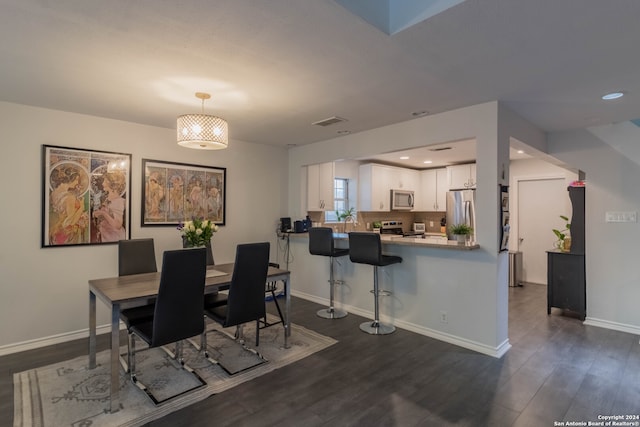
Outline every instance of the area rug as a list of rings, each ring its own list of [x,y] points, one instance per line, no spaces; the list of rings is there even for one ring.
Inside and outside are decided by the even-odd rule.
[[[188,372],[179,369],[162,349],[145,349],[137,353],[137,371],[139,380],[160,396],[179,395],[156,407],[146,394],[131,383],[121,368],[120,375],[120,394],[119,411],[108,413],[110,375],[108,367],[109,351],[102,351],[97,354],[97,368],[88,370],[88,355],[47,366],[14,374],[14,427],[32,426],[41,427],[78,426],[139,426],[194,403],[299,360],[332,345],[338,341],[292,323],[291,348],[283,349],[283,330],[281,325],[260,330],[259,352],[268,361],[252,368],[243,370],[234,375],[229,375],[221,366],[212,364],[191,345],[185,344],[185,360],[208,384],[202,388],[180,395],[182,391],[191,387],[193,382]],[[216,344],[215,334],[210,334],[209,349],[223,352],[228,343]],[[244,333],[249,346],[255,338],[255,326],[246,325]],[[223,331],[233,335],[234,329]]]

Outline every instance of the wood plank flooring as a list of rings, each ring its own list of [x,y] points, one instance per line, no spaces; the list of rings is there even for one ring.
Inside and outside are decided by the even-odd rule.
[[[526,283],[524,287],[510,288],[509,333],[512,348],[501,360],[399,329],[390,336],[372,336],[360,332],[358,326],[363,319],[352,314],[343,319],[333,321],[319,318],[315,315],[318,305],[301,299],[292,298],[292,321],[338,340],[337,344],[305,359],[152,422],[148,426],[368,426],[553,426],[555,421],[598,421],[598,415],[640,415],[640,348],[638,336],[584,325],[577,319],[560,315],[557,311],[546,316],[546,287]],[[84,354],[88,351],[85,339],[37,350],[0,357],[0,425],[12,426],[13,406],[12,373]],[[109,345],[103,335],[98,342],[101,349]]]

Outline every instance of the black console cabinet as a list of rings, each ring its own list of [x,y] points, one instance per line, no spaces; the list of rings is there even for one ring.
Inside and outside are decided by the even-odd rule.
[[[572,205],[572,212],[570,233],[572,240],[570,252],[548,251],[548,305],[547,309],[549,315],[552,307],[568,310],[578,314],[583,321],[586,316],[586,282],[585,259],[585,187],[568,187],[569,194]]]
[[[585,263],[585,258],[584,254],[580,254],[566,253],[558,251],[548,251],[548,305],[547,310],[549,315],[552,307],[564,309],[574,312],[584,321],[586,315]]]

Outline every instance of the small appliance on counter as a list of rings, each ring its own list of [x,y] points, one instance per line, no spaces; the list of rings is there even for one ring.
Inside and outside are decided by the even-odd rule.
[[[281,218],[280,219],[280,232],[287,233],[285,232],[290,232],[292,229],[291,218],[289,217],[283,217]]]
[[[413,232],[416,234],[424,234],[426,231],[426,227],[425,223],[413,223]]]
[[[307,216],[306,219],[294,221],[293,233],[303,233],[308,231],[312,226],[312,222],[309,216]]]

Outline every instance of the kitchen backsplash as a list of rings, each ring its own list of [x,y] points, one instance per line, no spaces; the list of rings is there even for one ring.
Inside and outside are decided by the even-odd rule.
[[[420,222],[425,223],[426,228],[426,232],[440,232],[440,225],[442,218],[446,217],[446,212],[410,212],[394,211],[392,212],[358,212],[357,224],[354,228],[354,224],[346,224],[347,231],[371,231],[373,222],[395,220],[402,221],[403,231],[407,232],[412,231],[413,222]],[[332,227],[339,232],[345,232],[345,223],[324,223],[324,212],[318,211],[313,211],[308,214],[313,223],[320,223],[324,226]]]

